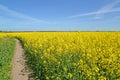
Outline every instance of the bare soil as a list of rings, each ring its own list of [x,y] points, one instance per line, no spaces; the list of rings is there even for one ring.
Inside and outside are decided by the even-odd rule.
[[[33,80],[31,73],[29,69],[26,64],[25,56],[24,51],[21,45],[19,40],[18,39],[14,39],[16,40],[16,46],[13,59],[12,62],[12,80]]]

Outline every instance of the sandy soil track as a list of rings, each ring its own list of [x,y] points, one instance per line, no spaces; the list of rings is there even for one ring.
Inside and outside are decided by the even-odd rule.
[[[31,74],[25,62],[25,56],[24,51],[21,45],[19,40],[18,39],[14,39],[16,40],[16,46],[14,56],[12,62],[12,80],[33,80],[31,76]]]

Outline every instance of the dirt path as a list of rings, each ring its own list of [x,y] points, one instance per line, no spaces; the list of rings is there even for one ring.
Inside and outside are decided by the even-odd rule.
[[[31,75],[26,64],[25,63],[25,58],[24,51],[21,45],[19,40],[15,39],[16,41],[16,47],[13,60],[12,63],[12,80],[34,80],[29,76]]]

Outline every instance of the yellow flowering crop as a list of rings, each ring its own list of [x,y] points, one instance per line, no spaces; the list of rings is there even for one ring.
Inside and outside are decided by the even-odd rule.
[[[20,39],[21,40],[25,50],[28,61],[29,64],[35,73],[36,77],[42,80],[68,80],[113,80],[120,79],[120,32],[24,32],[22,33],[14,33],[8,34],[8,35],[16,37]]]

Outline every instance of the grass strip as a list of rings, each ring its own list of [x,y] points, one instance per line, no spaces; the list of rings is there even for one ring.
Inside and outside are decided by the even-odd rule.
[[[12,60],[15,47],[15,42],[14,38],[13,38],[7,37],[9,38],[0,38],[0,80],[11,80],[11,72],[12,68],[11,63]]]

